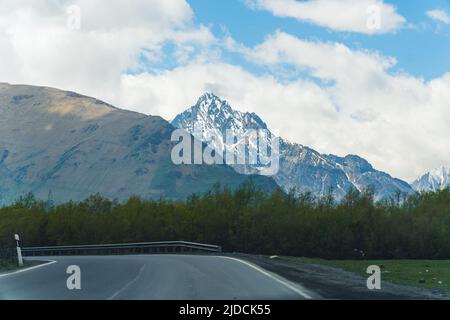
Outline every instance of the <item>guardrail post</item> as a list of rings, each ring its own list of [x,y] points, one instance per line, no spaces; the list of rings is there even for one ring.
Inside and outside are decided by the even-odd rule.
[[[18,260],[18,264],[19,266],[23,266],[23,260],[22,253],[20,245],[20,238],[18,234],[15,234],[16,245]]]

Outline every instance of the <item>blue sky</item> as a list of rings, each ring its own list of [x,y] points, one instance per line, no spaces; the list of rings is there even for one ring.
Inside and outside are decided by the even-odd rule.
[[[396,57],[399,63],[392,71],[403,71],[428,80],[437,77],[450,70],[450,25],[431,20],[425,13],[436,8],[450,12],[450,0],[390,0],[384,2],[395,5],[399,13],[407,19],[409,26],[392,33],[377,35],[366,35],[349,32],[338,32],[306,22],[300,22],[293,18],[274,17],[270,12],[252,10],[241,0],[212,1],[208,0],[188,0],[194,12],[196,23],[210,26],[213,33],[218,37],[223,37],[226,32],[230,33],[233,38],[247,46],[253,46],[263,41],[266,36],[276,30],[281,30],[305,39],[325,41],[341,42],[352,48],[362,48],[379,51],[384,55]],[[243,62],[232,55],[226,55],[234,64]]]

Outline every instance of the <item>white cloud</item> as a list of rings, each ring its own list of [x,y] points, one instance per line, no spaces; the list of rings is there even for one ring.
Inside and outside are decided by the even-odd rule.
[[[167,119],[171,119],[176,115],[195,103],[197,98],[206,91],[211,91],[227,99],[234,105],[243,109],[256,112],[262,117],[271,121],[273,130],[284,128],[286,132],[296,132],[297,123],[293,121],[287,121],[286,115],[297,110],[298,102],[303,102],[304,119],[316,119],[320,115],[323,120],[336,121],[334,107],[330,102],[326,93],[314,83],[300,80],[284,84],[280,83],[270,75],[259,77],[251,74],[240,67],[220,62],[210,63],[195,62],[185,66],[155,74],[123,75],[122,98],[122,105],[137,106],[133,109],[138,112],[157,114]],[[298,137],[294,133],[290,138]]]
[[[406,19],[398,13],[393,5],[387,4],[379,0],[308,0],[304,1],[290,0],[244,0],[252,9],[259,9],[266,10],[279,17],[291,17],[301,21],[308,22],[337,31],[345,31],[369,34],[377,34],[391,32],[399,29],[404,26]]]
[[[450,18],[449,14],[445,11],[444,10],[434,9],[436,10],[431,10],[426,12],[427,16],[435,20],[446,24],[450,24]]]
[[[270,75],[256,76],[237,66],[218,62],[193,62],[185,66],[155,74],[128,75],[123,77],[122,104],[138,106],[136,110],[147,113],[161,114],[169,120],[194,102],[203,91],[210,90],[227,99],[239,109],[258,113],[271,127],[290,140],[316,148],[319,152],[332,153],[340,155],[357,154],[366,158],[377,168],[409,181],[429,169],[450,161],[450,128],[447,123],[450,116],[450,73],[431,81],[426,81],[404,74],[391,74],[390,69],[395,65],[396,60],[371,51],[353,50],[339,43],[326,43],[302,40],[279,31],[254,48],[246,48],[227,40],[229,47],[238,50],[253,62],[273,68],[280,64],[292,66],[326,82],[327,86],[320,86],[310,80],[281,81]]]
[[[446,120],[450,118],[450,73],[428,82],[403,74],[391,74],[391,69],[396,63],[395,59],[371,51],[353,50],[342,44],[302,40],[282,32],[274,33],[258,46],[248,48],[228,38],[223,45],[228,50],[235,51],[253,62],[268,68],[272,72],[282,65],[319,79],[328,84],[320,86],[312,80],[281,80],[271,74],[255,75],[241,67],[222,62],[220,51],[210,49],[218,43],[207,27],[193,25],[193,12],[185,0],[135,0],[132,5],[126,0],[80,0],[68,1],[0,0],[0,81],[52,86],[94,96],[113,104],[149,114],[157,114],[169,119],[194,103],[198,96],[208,89],[227,99],[239,109],[256,112],[284,137],[315,148],[322,152],[330,152],[342,155],[350,153],[364,156],[378,168],[408,180],[429,169],[450,161],[450,128]],[[127,69],[139,67],[138,56],[143,55],[154,61],[165,58],[161,46],[168,41],[175,44],[175,63],[185,64],[170,70],[129,75]],[[74,4],[81,8],[81,30],[67,29],[67,7]]]
[[[53,86],[73,90],[85,94],[92,95],[110,102],[116,102],[122,74],[131,68],[138,67],[139,55],[156,60],[161,58],[161,46],[169,40],[174,43],[177,51],[186,55],[193,46],[206,46],[215,39],[206,27],[195,27],[192,22],[193,12],[185,0],[131,0],[72,0],[50,1],[18,0],[14,1],[0,0],[0,57],[3,62],[0,67],[0,81]],[[70,29],[67,22],[72,16],[66,10],[71,6],[77,6],[81,11],[80,29]]]
[[[450,161],[450,129],[447,124],[450,101],[450,73],[428,82],[405,74],[390,74],[390,70],[396,63],[395,59],[382,56],[375,52],[352,50],[342,44],[305,41],[281,32],[267,38],[264,43],[245,52],[249,59],[265,65],[288,63],[295,67],[308,70],[311,75],[322,80],[329,80],[332,84],[323,88],[339,110],[340,122],[333,126],[340,135],[340,139],[333,139],[331,146],[317,131],[318,139],[312,144],[326,150],[342,154],[350,152],[365,156],[377,166],[404,178],[410,179],[425,169]]]

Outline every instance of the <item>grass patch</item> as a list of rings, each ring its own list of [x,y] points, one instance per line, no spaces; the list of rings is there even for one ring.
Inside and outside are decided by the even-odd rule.
[[[450,291],[450,260],[330,260],[306,258],[288,258],[307,263],[316,264],[334,267],[359,274],[365,277],[368,277],[366,270],[369,265],[377,265],[381,267],[382,275],[382,280],[404,285],[434,289],[439,289],[443,291]]]
[[[3,273],[5,273],[9,271],[13,271],[18,269],[25,268],[38,264],[38,262],[36,261],[28,261],[24,260],[24,266],[19,268],[17,261],[9,260],[0,260],[0,274]]]

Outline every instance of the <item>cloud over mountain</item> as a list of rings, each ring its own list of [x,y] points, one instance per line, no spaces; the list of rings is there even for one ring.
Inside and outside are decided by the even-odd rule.
[[[290,17],[302,21],[311,23],[337,31],[346,32],[354,32],[366,34],[378,34],[392,32],[401,28],[405,25],[406,19],[398,13],[393,5],[376,0],[309,0],[305,1],[289,0],[244,0],[251,8],[265,10],[270,12],[274,15],[280,17]],[[374,19],[373,23],[370,19]]]

